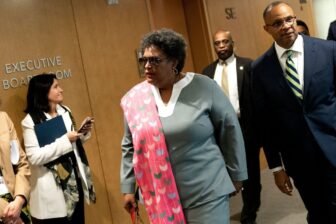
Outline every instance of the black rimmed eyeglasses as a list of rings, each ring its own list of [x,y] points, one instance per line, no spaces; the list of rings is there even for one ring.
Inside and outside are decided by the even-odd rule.
[[[289,26],[292,26],[294,23],[296,19],[296,16],[289,16],[283,19],[276,20],[271,24],[266,24],[266,26],[270,26],[276,29],[279,29],[285,24]]]
[[[139,64],[144,67],[147,63],[148,63],[153,66],[157,66],[163,61],[168,58],[152,57],[142,57],[138,59]]]

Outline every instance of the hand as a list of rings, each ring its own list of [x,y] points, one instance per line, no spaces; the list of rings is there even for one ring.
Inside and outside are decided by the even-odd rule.
[[[75,131],[70,131],[72,132],[68,132],[67,135],[68,138],[70,142],[74,142],[82,135],[80,134]]]
[[[230,196],[234,196],[240,192],[242,190],[243,186],[243,182],[241,181],[233,181],[233,184],[236,190],[236,191],[231,193]]]
[[[292,195],[293,187],[290,179],[286,172],[282,168],[282,170],[274,172],[273,174],[274,174],[275,183],[280,190],[282,192],[288,195]]]
[[[24,224],[24,223],[20,217],[18,217],[18,218],[10,220],[6,220],[5,219],[4,224]]]
[[[136,204],[135,194],[124,194],[124,206],[123,206],[125,210],[129,213],[130,213],[132,208],[137,208],[137,202]]]
[[[81,133],[86,134],[87,132],[91,131],[91,130],[93,126],[94,120],[95,119],[91,117],[87,117],[82,123],[78,131],[78,133]]]
[[[16,221],[17,222],[12,223],[15,224],[25,224],[19,216]]]
[[[4,209],[3,214],[2,220],[3,219],[5,224],[9,223],[12,224],[19,224],[23,223],[20,217],[21,209],[25,202],[25,200],[22,196],[18,195],[19,196],[16,196],[14,201],[10,202]]]

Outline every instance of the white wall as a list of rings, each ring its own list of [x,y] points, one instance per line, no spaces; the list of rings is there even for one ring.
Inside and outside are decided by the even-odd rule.
[[[320,38],[325,39],[327,38],[328,30],[329,26],[332,21],[336,20],[336,0],[312,0],[313,6],[313,11],[315,19],[316,34],[315,36]]]

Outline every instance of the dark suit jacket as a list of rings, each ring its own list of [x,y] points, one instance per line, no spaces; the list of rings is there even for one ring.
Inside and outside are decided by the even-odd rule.
[[[239,100],[240,112],[241,115],[239,120],[242,130],[244,137],[245,144],[247,149],[252,147],[259,149],[260,147],[260,142],[257,136],[255,121],[253,113],[253,109],[251,94],[250,76],[251,72],[250,71],[252,60],[247,58],[236,56],[236,61],[237,79]],[[202,73],[213,79],[218,61],[218,59],[205,68]]]
[[[279,61],[277,57],[274,45],[258,59],[252,63],[252,77],[255,105],[258,114],[262,132],[264,150],[270,169],[281,165],[280,153],[286,169],[290,171],[299,166],[312,165],[310,164],[298,164],[305,161],[305,153],[313,147],[322,150],[324,154],[331,163],[336,167],[336,96],[335,92],[336,84],[336,42],[323,40],[309,37],[303,35],[304,47],[304,79],[303,102],[299,101],[290,88],[286,80]]]
[[[328,32],[327,40],[332,40],[336,41],[336,20],[332,22],[331,21]]]

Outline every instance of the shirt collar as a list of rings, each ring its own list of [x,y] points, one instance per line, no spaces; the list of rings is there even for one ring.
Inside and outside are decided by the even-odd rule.
[[[233,53],[230,57],[225,60],[225,63],[228,64],[232,63],[234,61],[235,57],[235,56]],[[224,61],[220,59],[218,59],[218,63],[222,65]]]
[[[284,57],[288,57],[283,55],[287,50],[291,50],[295,52],[296,53],[303,53],[303,39],[301,35],[298,35],[298,36],[295,41],[293,45],[288,49],[283,48],[280,46],[275,42],[275,48],[278,58]]]
[[[59,115],[60,115],[66,112],[66,111],[61,105],[57,104],[56,106],[56,110],[58,114]],[[52,118],[49,113],[44,112],[44,113],[48,119],[51,119]]]

